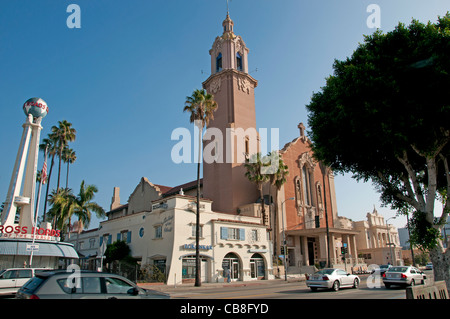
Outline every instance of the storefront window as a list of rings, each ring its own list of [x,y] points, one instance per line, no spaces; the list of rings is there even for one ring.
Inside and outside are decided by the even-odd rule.
[[[182,259],[182,279],[195,279],[196,269],[196,261],[195,256],[187,256]],[[201,260],[202,264],[207,262],[207,260],[203,258],[201,258]],[[204,279],[201,281],[205,281],[205,275],[207,274],[203,274],[202,278]]]
[[[262,279],[265,277],[265,266],[263,257],[260,254],[256,253],[254,254],[253,254],[250,260],[250,262],[251,278],[255,278]]]
[[[222,264],[223,272],[225,280],[229,279],[232,280],[239,280],[240,274],[240,262],[238,256],[233,253],[228,253],[224,258]]]

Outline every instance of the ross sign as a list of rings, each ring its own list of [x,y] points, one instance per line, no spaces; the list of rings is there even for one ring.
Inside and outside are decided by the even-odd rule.
[[[39,244],[26,244],[26,251],[37,251],[35,252],[39,251]]]
[[[33,239],[33,235],[35,239],[44,240],[60,240],[60,230],[47,229],[43,228],[39,228],[23,226],[15,226],[7,225],[9,226],[0,225],[0,238],[20,238]]]

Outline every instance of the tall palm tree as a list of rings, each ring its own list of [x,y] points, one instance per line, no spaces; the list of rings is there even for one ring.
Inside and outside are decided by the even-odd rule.
[[[57,186],[57,190],[59,189],[60,181],[61,168],[61,164],[63,156],[63,149],[67,146],[68,142],[74,141],[76,137],[76,130],[72,127],[72,123],[65,120],[61,121],[58,121],[58,127],[54,125],[51,129],[55,139],[57,142],[57,154],[59,158],[58,179]]]
[[[204,89],[198,89],[193,92],[191,96],[186,97],[185,105],[183,112],[190,112],[190,122],[195,124],[199,130],[199,139],[197,175],[197,203],[196,208],[197,212],[196,217],[196,269],[195,286],[201,286],[200,273],[199,241],[200,223],[200,174],[201,154],[203,148],[202,139],[202,135],[203,129],[209,125],[210,120],[214,119],[213,113],[217,110],[218,106],[212,95],[207,93]]]
[[[263,188],[264,184],[268,182],[270,178],[270,174],[263,174],[263,167],[266,166],[267,161],[262,159],[261,153],[257,153],[250,156],[250,159],[247,159],[245,164],[246,171],[245,175],[249,180],[251,182],[255,184],[257,188],[260,193],[261,203],[262,223],[266,225],[265,202],[264,204]]]
[[[48,147],[48,155],[51,156],[51,162],[47,180],[46,194],[45,197],[43,215],[43,219],[44,223],[46,220],[46,216],[47,204],[49,197],[49,189],[51,176],[54,163],[54,159],[57,153],[57,142],[56,137],[54,134],[50,134],[49,133],[48,138],[44,138],[42,142],[39,146],[39,149],[44,152],[47,147]]]
[[[274,223],[273,227],[274,231],[274,236],[273,241],[275,245],[274,256],[278,256],[278,245],[276,245],[277,241],[276,237],[277,233],[278,208],[278,194],[281,188],[286,181],[286,178],[289,174],[288,166],[284,164],[284,162],[279,154],[275,154],[272,152],[267,155],[271,157],[276,160],[276,157],[278,157],[278,167],[275,173],[270,175],[270,184],[275,186],[276,190],[275,197],[275,202]],[[274,155],[279,155],[277,156],[274,157]]]
[[[63,151],[63,158],[62,158],[65,163],[67,163],[67,167],[66,184],[66,188],[68,188],[69,172],[69,164],[71,164],[75,162],[77,158],[76,155],[75,151],[67,146],[66,146]]]

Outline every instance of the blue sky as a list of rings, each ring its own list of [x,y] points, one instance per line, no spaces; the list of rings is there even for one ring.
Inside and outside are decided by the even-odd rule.
[[[171,149],[177,142],[170,139],[173,129],[180,127],[190,128],[188,115],[182,112],[185,100],[210,74],[210,50],[216,36],[222,33],[222,23],[226,14],[226,0],[132,0],[128,1],[102,0],[20,0],[1,0],[0,5],[0,88],[2,123],[0,127],[0,198],[5,199],[25,119],[21,106],[29,97],[42,97],[51,110],[43,122],[43,138],[58,121],[65,119],[72,123],[77,132],[77,140],[69,145],[76,151],[77,160],[70,168],[69,185],[76,193],[82,180],[99,188],[95,200],[108,211],[114,186],[121,187],[121,202],[125,203],[143,175],[156,184],[174,186],[196,179],[196,164],[174,164],[171,159]],[[280,128],[280,147],[298,136],[298,122],[307,123],[306,107],[314,91],[318,91],[332,71],[333,59],[346,59],[363,39],[363,34],[372,34],[375,30],[368,27],[366,21],[370,14],[366,10],[369,4],[378,4],[381,10],[381,30],[390,31],[400,22],[409,23],[413,17],[423,22],[435,20],[450,10],[450,3],[446,0],[415,1],[411,0],[379,1],[344,0],[340,1],[262,0],[232,0],[230,4],[230,15],[234,22],[234,32],[242,36],[249,50],[249,68],[251,75],[259,81],[256,91],[257,126],[261,128]],[[336,187],[339,215],[362,221],[367,212],[373,210],[373,205],[388,218],[396,214],[387,208],[380,208],[379,197],[371,184],[357,183],[348,176],[336,176]],[[67,28],[67,7],[73,3],[79,5],[81,12],[81,29]],[[404,227],[404,218],[399,218],[392,223]],[[90,227],[96,227],[99,221],[93,220]],[[55,170],[51,182],[56,183]],[[38,164],[42,168],[42,155]],[[61,183],[65,186],[65,173]]]

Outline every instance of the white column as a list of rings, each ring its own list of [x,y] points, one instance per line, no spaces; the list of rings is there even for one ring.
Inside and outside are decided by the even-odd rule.
[[[31,138],[28,155],[26,167],[26,171],[22,193],[24,197],[30,198],[30,204],[23,206],[20,217],[20,222],[19,222],[21,226],[26,226],[30,228],[34,225],[36,182],[37,170],[39,147],[40,134],[42,127],[40,124],[42,118],[37,118],[35,123],[30,124],[32,129]]]
[[[19,196],[22,185],[23,178],[23,174],[25,169],[25,163],[27,158],[30,140],[31,132],[31,123],[33,118],[32,115],[28,115],[26,122],[22,125],[24,129],[18,151],[14,168],[10,182],[8,193],[6,201],[6,205],[2,220],[2,225],[14,225],[15,215],[16,215],[17,207],[14,202],[16,196]]]

